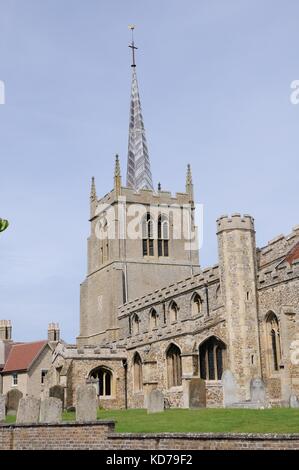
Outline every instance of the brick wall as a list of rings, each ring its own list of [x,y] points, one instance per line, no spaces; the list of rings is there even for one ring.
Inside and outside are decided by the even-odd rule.
[[[31,425],[4,425],[0,426],[0,450],[52,450],[56,449],[60,450],[85,449],[107,449],[107,436],[114,431],[115,425],[113,421],[99,421],[94,423],[66,423],[50,425],[41,424]]]
[[[92,423],[65,423],[54,425],[0,425],[0,450],[54,450],[81,449],[114,450],[118,449],[131,450],[203,450],[272,449],[299,449],[299,434],[276,435],[272,434],[192,434],[165,433],[157,434],[119,434],[114,432],[115,426],[114,421],[99,421]]]

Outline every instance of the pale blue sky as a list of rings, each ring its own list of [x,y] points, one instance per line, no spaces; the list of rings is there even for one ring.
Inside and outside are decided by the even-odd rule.
[[[0,216],[10,219],[11,227],[0,237],[0,318],[12,319],[15,340],[43,339],[49,321],[60,321],[64,339],[73,342],[79,330],[79,284],[86,274],[86,241],[89,231],[88,219],[90,178],[95,175],[99,196],[112,188],[114,153],[120,153],[123,174],[125,176],[130,86],[129,23],[136,23],[138,76],[154,180],[173,192],[184,190],[186,164],[191,162],[197,201],[205,205],[204,241],[201,258],[204,267],[217,262],[215,219],[223,213],[239,212],[252,214],[256,218],[257,239],[259,246],[281,233],[289,233],[294,225],[299,224],[298,205],[298,136],[299,106],[290,105],[290,82],[299,78],[298,46],[299,42],[299,2],[295,0],[83,0],[0,0],[0,79],[6,83],[6,104],[0,107],[0,155],[1,161]]]

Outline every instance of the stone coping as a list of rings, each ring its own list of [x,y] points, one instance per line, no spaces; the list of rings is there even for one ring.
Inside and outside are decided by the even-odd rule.
[[[24,424],[12,423],[0,423],[0,431],[2,427],[3,428],[30,428],[53,427],[81,427],[96,426],[111,425],[115,425],[116,421],[114,420],[97,420],[95,421],[86,422],[74,421],[63,421],[59,423],[28,423]]]
[[[269,433],[265,434],[259,433],[172,433],[169,432],[165,433],[109,433],[108,436],[109,439],[130,439],[134,440],[139,439],[168,439],[201,440],[266,440],[270,441],[279,440],[299,440],[299,433],[283,434],[275,434]]]

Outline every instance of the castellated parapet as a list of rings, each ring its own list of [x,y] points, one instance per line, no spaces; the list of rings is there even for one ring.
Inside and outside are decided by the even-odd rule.
[[[217,235],[223,231],[238,229],[239,230],[248,230],[255,231],[254,224],[254,218],[249,215],[243,215],[236,213],[230,216],[226,215],[221,216],[217,220]]]
[[[258,250],[258,259],[260,268],[264,268],[270,264],[274,262],[279,262],[286,254],[289,251],[299,242],[299,227],[298,225],[293,228],[292,232],[288,235],[284,235],[282,234],[276,237],[267,243],[267,245],[263,247]]]
[[[271,266],[262,270],[258,274],[258,281],[259,281],[258,285],[260,288],[263,287],[281,283],[281,282],[285,282],[293,280],[299,278],[299,260],[295,260],[289,265],[288,263],[284,263],[275,268]]]
[[[141,297],[133,300],[118,307],[118,317],[121,318],[127,315],[142,309],[153,305],[157,303],[161,303],[162,300],[167,300],[194,289],[202,288],[210,284],[219,284],[219,265],[215,265],[205,269],[200,273],[188,278],[186,278],[173,284],[169,285]]]
[[[99,205],[112,204],[116,204],[121,196],[121,200],[125,200],[127,204],[138,204],[158,206],[159,205],[173,206],[177,206],[186,205],[190,203],[190,196],[188,193],[178,192],[173,194],[169,191],[155,191],[147,189],[142,189],[139,191],[130,188],[122,187],[121,188],[120,194],[116,194],[116,190],[112,190],[103,197],[97,200],[97,201],[93,206],[93,212],[91,219],[96,216],[99,212]]]

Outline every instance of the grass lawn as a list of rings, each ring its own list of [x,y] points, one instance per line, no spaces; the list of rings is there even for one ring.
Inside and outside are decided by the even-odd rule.
[[[154,414],[148,415],[146,411],[141,409],[119,410],[98,410],[98,419],[112,419],[116,420],[116,432],[123,432],[149,433],[158,432],[230,432],[236,433],[240,432],[255,433],[299,433],[299,409],[278,408],[263,410],[223,409],[207,409],[195,410],[173,409],[167,410],[163,413]],[[66,421],[75,419],[75,413],[65,412],[62,419]],[[9,416],[5,422],[10,423],[15,422],[15,417]]]
[[[149,433],[158,432],[230,432],[236,433],[238,432],[257,433],[299,433],[299,409],[278,408],[263,410],[223,409],[206,409],[196,410],[174,409],[167,410],[163,413],[154,414],[148,415],[146,411],[141,409],[119,410],[98,410],[98,419],[112,419],[116,420],[116,432],[123,432]],[[63,416],[64,421],[75,419],[75,414],[65,412]],[[9,416],[6,422],[11,423],[15,422],[15,417]]]

